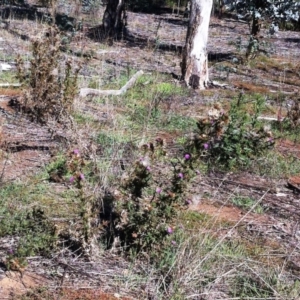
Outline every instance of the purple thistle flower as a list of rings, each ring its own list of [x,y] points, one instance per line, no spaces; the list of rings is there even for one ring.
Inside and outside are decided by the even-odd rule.
[[[173,245],[177,245],[176,241],[172,240],[171,243]]]
[[[184,156],[185,161],[186,160],[189,160],[191,157],[192,156],[188,153],[187,152]]]
[[[168,234],[172,234],[173,232],[173,231],[172,227],[167,227],[167,232]]]
[[[146,170],[150,172],[151,170],[150,166],[148,166],[147,165]]]
[[[205,150],[209,149],[209,144],[207,143],[206,142],[203,146]]]
[[[73,183],[75,179],[74,175],[73,177],[72,175],[69,180],[72,184]]]
[[[75,155],[79,155],[79,153],[80,153],[78,149],[74,149],[73,152]]]
[[[187,199],[186,202],[187,205],[189,205],[193,202],[191,200]]]
[[[85,179],[84,174],[80,173],[79,178],[80,180],[84,180]]]
[[[182,179],[184,177],[183,173],[179,173],[178,176],[178,177]]]
[[[161,188],[157,187],[159,188],[156,188],[156,193],[161,193],[162,189],[161,191]]]

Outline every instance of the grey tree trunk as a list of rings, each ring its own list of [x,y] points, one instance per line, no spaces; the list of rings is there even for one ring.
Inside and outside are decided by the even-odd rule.
[[[195,89],[206,89],[209,80],[208,67],[207,46],[209,25],[213,1],[214,0],[191,0],[191,8],[190,17],[185,46],[183,52],[182,71],[182,75],[187,85]]]
[[[125,24],[124,25],[125,19],[125,0],[107,0],[106,5],[106,7],[103,18],[103,26],[104,34],[105,38],[116,38],[118,34],[122,29]]]

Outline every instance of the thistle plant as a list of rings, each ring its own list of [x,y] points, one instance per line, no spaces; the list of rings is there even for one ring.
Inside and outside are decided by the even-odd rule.
[[[186,198],[187,184],[192,177],[196,174],[193,168],[193,160],[191,154],[187,153],[183,154],[178,158],[169,158],[163,147],[162,139],[157,139],[155,143],[150,143],[143,146],[142,157],[137,160],[131,169],[123,177],[120,188],[114,192],[114,210],[115,217],[114,222],[114,231],[109,234],[119,238],[123,247],[127,250],[141,251],[142,250],[161,250],[169,235],[173,233],[177,228],[176,221],[178,212],[187,206]]]
[[[88,196],[86,185],[86,179],[84,173],[84,168],[86,165],[86,163],[79,150],[80,149],[75,149],[70,152],[69,157],[67,164],[67,167],[71,176],[69,179],[70,184],[74,185],[79,191],[79,196],[81,204],[81,211],[80,215],[82,224],[82,233],[79,237],[80,243],[86,252],[91,244],[91,241],[93,237],[91,222],[92,217],[93,213],[92,197]]]
[[[55,179],[60,182],[62,181],[69,185],[70,188],[74,189],[77,195],[76,197],[80,200],[80,222],[79,220],[80,225],[74,224],[76,226],[69,226],[68,230],[59,234],[66,239],[76,243],[76,247],[81,247],[85,255],[90,255],[93,238],[96,236],[92,230],[93,229],[91,224],[94,215],[99,211],[94,209],[94,198],[90,192],[87,180],[85,175],[88,168],[88,164],[80,150],[76,148],[69,151],[68,154],[58,158],[58,162],[53,164],[48,170],[51,180]]]
[[[260,122],[258,118],[264,105],[264,99],[258,98],[254,101],[246,101],[241,94],[238,99],[232,102],[229,112],[225,112],[222,108],[220,104],[215,104],[213,108],[209,111],[207,117],[198,120],[197,125],[197,130],[191,142],[189,142],[188,149],[198,157],[207,162],[211,167],[216,166],[228,169],[248,166],[250,162],[270,148],[274,145],[274,139],[269,127]],[[252,105],[254,111],[251,114],[246,112],[245,105]]]

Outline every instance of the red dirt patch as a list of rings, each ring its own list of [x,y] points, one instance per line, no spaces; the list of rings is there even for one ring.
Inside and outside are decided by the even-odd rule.
[[[101,290],[92,288],[77,289],[75,288],[62,288],[64,289],[57,288],[57,290],[53,291],[48,290],[43,288],[37,288],[27,292],[22,295],[13,294],[17,297],[13,298],[16,300],[18,299],[35,300],[46,300],[44,299],[51,300],[131,300],[134,298],[123,297],[117,293],[113,294],[109,293],[105,293]]]
[[[287,155],[293,155],[300,159],[300,144],[298,144],[292,141],[288,140],[285,140],[283,139],[278,141],[276,146],[277,148],[282,154]]]
[[[11,180],[30,175],[33,175],[37,170],[45,165],[50,159],[50,155],[45,154],[40,151],[32,150],[26,150],[18,152],[6,154],[0,156],[0,169],[4,176],[6,181]],[[3,156],[7,156],[8,157],[3,159]],[[2,156],[2,160],[1,157]]]
[[[0,280],[0,299],[20,299],[21,296],[25,297],[25,299],[29,299],[42,300],[46,299],[51,300],[73,300],[77,299],[84,300],[132,300],[132,298],[127,297],[123,297],[117,293],[113,294],[109,293],[105,293],[99,289],[92,289],[84,288],[86,289],[67,288],[59,289],[55,291],[51,291],[40,287],[46,286],[48,282],[44,277],[38,275],[31,272],[25,272],[22,278],[19,272],[8,271],[10,272],[6,272],[6,276]]]
[[[33,273],[29,272],[24,273],[22,278],[20,273],[18,272],[8,271],[10,272],[6,272],[6,276],[0,280],[0,299],[11,299],[10,296],[13,295],[19,295],[23,294],[27,291],[32,288],[36,288],[37,286],[44,285],[48,282],[45,278]]]
[[[11,96],[9,97],[15,96],[19,96],[23,93],[22,92],[20,89],[6,88],[0,88],[0,95],[7,96]]]
[[[63,289],[60,298],[60,300],[75,300],[73,299],[87,300],[129,300],[133,298],[123,297],[116,293],[114,294],[107,294],[100,290],[82,289],[78,290],[70,289]]]
[[[232,206],[222,206],[218,207],[212,204],[202,203],[201,204],[193,205],[190,206],[190,210],[195,211],[202,213],[205,213],[221,221],[227,221],[235,223],[240,221],[247,222],[267,222],[269,218],[265,215],[261,215],[253,213],[250,213],[246,215],[246,212],[236,207]]]
[[[293,176],[291,176],[288,180],[288,185],[295,190],[298,190],[296,191],[300,192],[300,174],[297,175]]]
[[[12,95],[0,94],[1,95],[0,98],[0,108],[5,111],[12,113],[16,113],[15,112],[12,107],[8,104],[10,100],[13,96],[14,96],[16,95]],[[1,93],[1,89],[0,91]]]
[[[4,181],[16,179],[37,172],[39,167],[43,167],[50,158],[50,152],[57,146],[57,142],[52,137],[50,132],[44,127],[25,119],[24,116],[17,114],[13,108],[9,105],[9,101],[13,98],[4,96],[0,98],[0,172],[1,180]]]

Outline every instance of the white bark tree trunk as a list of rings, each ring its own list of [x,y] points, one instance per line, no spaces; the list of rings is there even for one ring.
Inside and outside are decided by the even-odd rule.
[[[182,75],[187,85],[195,89],[205,89],[209,81],[208,68],[207,46],[209,25],[213,1],[214,0],[191,0],[191,8],[190,17],[186,40],[186,44],[183,52],[182,71]]]

